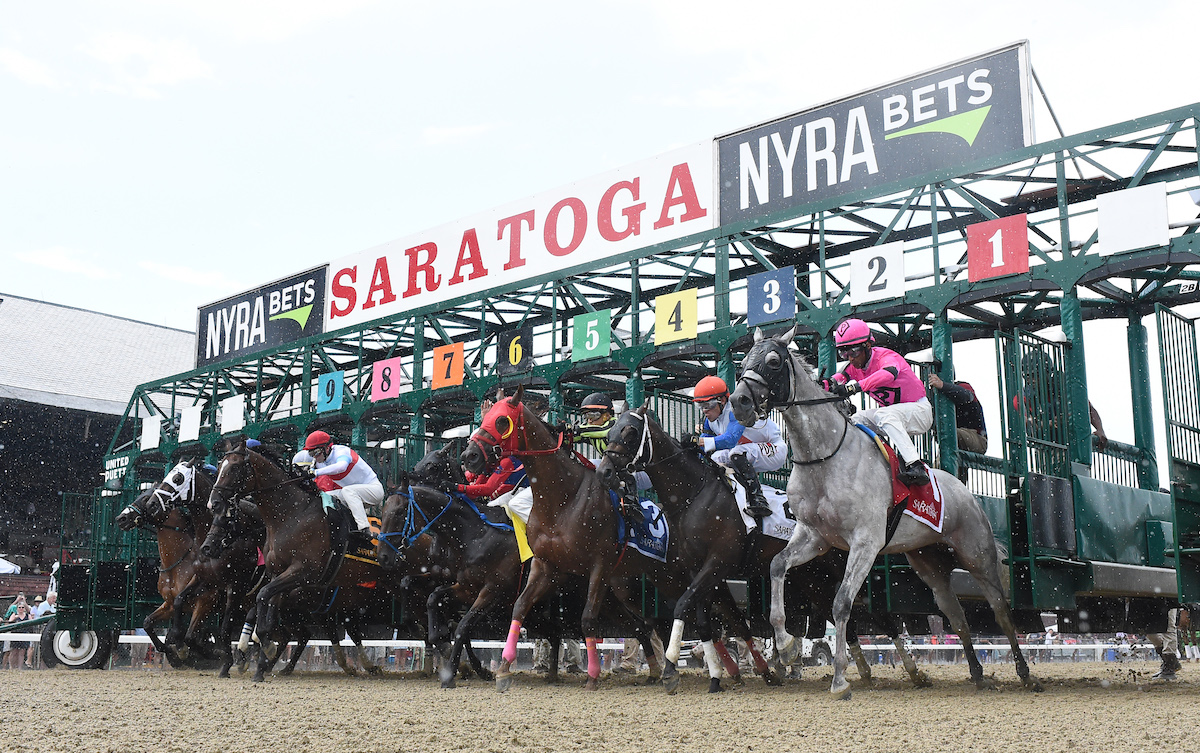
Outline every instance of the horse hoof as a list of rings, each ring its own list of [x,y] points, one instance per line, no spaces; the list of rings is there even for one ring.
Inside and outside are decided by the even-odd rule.
[[[357,676],[358,673],[356,668],[347,666],[344,670],[345,674],[349,676]]]
[[[722,687],[719,678],[710,678],[710,683],[708,691],[709,694],[725,692],[725,688]]]
[[[990,678],[982,676],[974,681],[978,690],[993,690],[996,688],[994,681]]]
[[[445,680],[441,681],[441,689],[456,689],[456,678],[452,676],[449,680]]]
[[[224,667],[218,674],[218,679],[226,679],[230,678],[230,667]]]
[[[1036,679],[1030,678],[1025,681],[1025,686],[1030,692],[1039,693],[1043,692],[1043,686]]]
[[[731,680],[732,687],[736,688],[740,688],[745,686],[745,681],[742,675],[738,674],[730,678]]]
[[[487,682],[492,682],[495,678],[494,673],[487,669],[482,667],[478,670],[477,674],[479,678]]]
[[[793,665],[799,657],[799,648],[798,643],[794,637],[789,636],[788,641],[777,648],[777,652],[780,662],[785,665]]]
[[[289,667],[282,668],[277,674],[280,676],[289,676],[293,673],[293,669]]]
[[[501,674],[497,673],[495,679],[497,693],[506,693],[512,686],[514,681],[514,677],[512,673],[507,673]]]
[[[599,683],[598,678],[594,678],[589,676],[583,687],[584,691],[597,691],[599,688]]]
[[[830,694],[836,700],[848,700],[851,698],[852,692],[850,684],[843,680],[841,686],[835,685],[831,687]]]
[[[773,671],[769,670],[763,674],[764,682],[769,686],[782,686],[783,682],[781,677]]]
[[[252,682],[256,683],[260,683],[264,682],[264,678],[262,674],[257,673],[252,677]]]
[[[670,676],[664,675],[662,682],[665,689],[668,695],[675,695],[678,691],[681,680],[679,673],[672,673]]]
[[[384,671],[378,666],[372,666],[367,670],[369,675],[376,676],[381,675]]]

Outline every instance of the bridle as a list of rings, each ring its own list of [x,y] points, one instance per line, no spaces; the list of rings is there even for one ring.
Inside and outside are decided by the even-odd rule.
[[[137,515],[134,526],[147,530],[172,530],[177,532],[194,534],[194,525],[190,508],[185,504],[176,506],[175,503],[185,499],[194,501],[196,478],[195,461],[183,461],[176,465],[150,493],[131,502],[121,513],[131,510]],[[139,504],[139,500],[143,500],[147,503],[156,502],[163,520],[177,506],[187,523],[184,527],[168,525],[159,521],[159,517]],[[180,477],[178,481],[174,479]]]
[[[673,438],[668,438],[677,451],[656,460],[654,456],[653,438],[650,431],[650,422],[641,414],[636,411],[628,411],[621,420],[631,420],[635,419],[641,422],[642,426],[636,451],[625,465],[626,469],[632,471],[642,471],[668,461],[682,454],[685,450],[675,442]],[[627,453],[611,449],[614,443],[625,449],[626,445],[622,441],[614,442],[610,440],[604,454],[616,466],[620,467],[617,458]],[[618,428],[620,420],[617,425],[613,426],[614,430]]]
[[[778,382],[773,387],[765,377],[756,370],[758,364],[751,361],[755,349],[753,349],[742,364],[743,371],[739,380],[761,387],[763,394],[761,400],[756,401],[755,410],[758,419],[765,419],[772,408],[806,407],[841,402],[844,398],[835,395],[819,398],[796,398],[796,386],[799,378],[794,359],[784,346],[768,339],[761,342],[783,350],[782,354],[772,351],[761,358],[764,366],[774,371],[782,371],[785,366],[787,370],[787,397],[783,396],[784,384]],[[825,462],[834,456],[844,444],[851,422],[843,415],[843,430],[836,447],[827,455],[817,459],[801,461],[793,459],[791,464],[801,466],[814,465]],[[779,363],[772,364],[772,355]]]
[[[491,419],[491,411],[485,419],[485,424],[473,433],[469,441],[483,453],[489,469],[493,468],[505,457],[516,457],[520,458],[555,454],[561,450],[565,441],[566,431],[560,431],[557,444],[551,448],[537,449],[518,449],[517,435],[519,430],[520,437],[527,447],[529,440],[523,406],[518,402],[513,416],[506,413]],[[508,429],[501,429],[497,422],[501,417],[508,422]],[[503,400],[496,403],[492,410],[495,411],[508,401]],[[488,422],[497,432],[488,429]]]

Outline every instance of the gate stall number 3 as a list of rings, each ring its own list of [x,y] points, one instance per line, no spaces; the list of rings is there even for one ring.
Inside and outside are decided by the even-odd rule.
[[[790,266],[750,276],[747,281],[747,324],[752,327],[767,323],[794,319],[796,314],[796,295],[794,267]]]

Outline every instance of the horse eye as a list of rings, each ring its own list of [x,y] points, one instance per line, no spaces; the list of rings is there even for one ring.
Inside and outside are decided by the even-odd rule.
[[[772,369],[776,369],[780,367],[782,362],[781,356],[775,352],[771,352],[766,355],[765,362],[768,367]]]
[[[183,474],[178,473],[173,476],[173,483],[177,485],[182,484],[184,480]]]
[[[507,436],[511,432],[512,422],[507,416],[501,416],[496,419],[495,424],[497,430],[500,434],[502,438]]]

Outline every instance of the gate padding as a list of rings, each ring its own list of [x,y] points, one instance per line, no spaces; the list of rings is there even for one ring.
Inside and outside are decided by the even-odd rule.
[[[1137,565],[1149,565],[1161,560],[1162,552],[1148,553],[1147,531],[1156,522],[1171,522],[1171,497],[1167,494],[1126,487],[1087,477],[1074,476],[1076,527],[1079,547],[1078,556],[1083,559]]]

